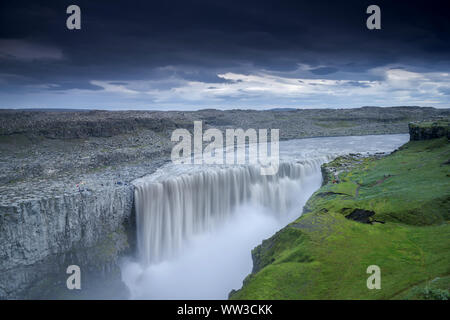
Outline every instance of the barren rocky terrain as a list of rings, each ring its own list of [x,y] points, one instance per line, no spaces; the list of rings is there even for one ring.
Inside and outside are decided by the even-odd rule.
[[[322,136],[408,133],[408,122],[413,121],[444,118],[450,114],[450,110],[442,109],[411,107],[380,108],[365,107],[357,109],[339,109],[268,111],[240,110],[223,111],[215,110],[203,110],[194,112],[106,111],[30,111],[0,110],[0,183],[9,185],[38,177],[45,178],[53,178],[90,173],[122,164],[141,164],[166,155],[171,150],[170,133],[177,128],[192,128],[194,120],[203,120],[204,128],[215,127],[220,129],[233,128],[280,128],[280,139],[288,139]]]

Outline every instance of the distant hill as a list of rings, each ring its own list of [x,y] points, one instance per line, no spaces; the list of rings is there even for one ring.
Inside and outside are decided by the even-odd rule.
[[[296,108],[274,108],[265,110],[266,111],[295,111],[298,109]]]
[[[19,109],[8,109],[6,110],[25,111],[33,111],[52,112],[87,112],[95,110],[96,109],[83,109],[57,108],[21,108]]]

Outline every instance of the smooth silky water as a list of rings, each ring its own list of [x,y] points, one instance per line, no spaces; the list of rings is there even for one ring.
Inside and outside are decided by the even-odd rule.
[[[228,166],[175,165],[170,163],[160,168],[153,174],[134,181],[137,231],[137,259],[126,259],[122,265],[122,279],[128,288],[132,299],[226,299],[230,290],[241,288],[243,279],[252,271],[251,250],[287,224],[300,216],[304,205],[313,192],[320,187],[322,180],[320,165],[338,156],[350,153],[373,154],[379,152],[390,152],[408,141],[409,135],[397,135],[382,135],[314,138],[284,141],[280,142],[280,166],[277,174],[273,176],[262,176],[258,167],[248,165]]]

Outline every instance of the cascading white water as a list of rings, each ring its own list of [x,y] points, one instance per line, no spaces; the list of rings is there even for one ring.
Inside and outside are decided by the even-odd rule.
[[[386,135],[378,136],[316,138],[280,142],[280,166],[277,176],[261,176],[258,168],[250,166],[228,167],[211,167],[168,164],[150,175],[134,181],[138,239],[139,261],[127,260],[122,264],[122,279],[130,290],[131,298],[149,299],[225,299],[229,291],[240,287],[244,278],[252,269],[251,250],[262,241],[299,216],[306,201],[321,184],[320,165],[338,155],[361,152],[365,153],[390,152],[407,141],[409,135]]]
[[[138,249],[142,263],[146,265],[173,257],[193,235],[212,230],[218,225],[222,224],[233,213],[235,208],[246,203],[259,204],[280,217],[286,214],[293,204],[292,190],[301,185],[302,179],[320,170],[320,165],[327,160],[327,156],[321,158],[306,160],[301,163],[281,163],[277,175],[271,176],[261,175],[259,167],[255,166],[244,166],[225,168],[211,168],[207,170],[191,174],[184,174],[161,181],[155,181],[143,179],[135,185],[135,194],[137,223]]]

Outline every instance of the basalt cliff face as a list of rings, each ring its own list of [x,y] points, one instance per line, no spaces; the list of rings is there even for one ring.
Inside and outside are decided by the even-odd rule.
[[[79,265],[82,271],[88,271],[82,284],[89,285],[89,273],[101,273],[105,268],[114,267],[120,254],[130,248],[128,231],[132,228],[133,189],[130,184],[119,187],[114,186],[95,191],[84,191],[52,197],[19,201],[7,207],[1,207],[0,226],[0,269],[2,273],[0,280],[0,295],[4,297],[26,297],[35,298],[53,295],[51,291],[65,285],[65,270],[68,265]],[[29,293],[30,284],[41,288]]]
[[[442,137],[446,137],[450,140],[450,121],[441,119],[443,120],[430,121],[411,123],[409,125],[409,129],[410,137],[412,141],[423,140],[428,140]]]
[[[167,157],[169,139],[146,129],[107,138],[94,136],[82,139],[50,139],[37,135],[16,134],[0,136],[1,162],[2,171],[0,175],[0,298],[14,299],[67,298],[127,298],[127,291],[120,279],[119,258],[126,254],[133,255],[135,239],[134,204],[134,188],[131,181],[144,175],[151,173],[163,163]],[[81,270],[82,290],[68,290],[66,286],[68,265],[78,265]]]
[[[230,111],[206,110],[195,112],[108,112],[104,111],[74,112],[23,111],[3,110],[0,114],[0,298],[105,298],[105,292],[111,292],[110,298],[126,298],[115,293],[127,294],[120,280],[119,261],[124,254],[133,255],[135,251],[135,220],[133,200],[134,194],[133,180],[153,172],[168,159],[172,145],[170,138],[172,130],[181,127],[191,129],[194,120],[204,120],[204,128],[281,128],[281,139],[299,138],[312,136],[404,133],[408,131],[407,121],[447,115],[450,111],[427,108],[367,108],[340,110],[257,111],[236,110]],[[82,290],[66,290],[66,268],[74,264],[81,267]]]

